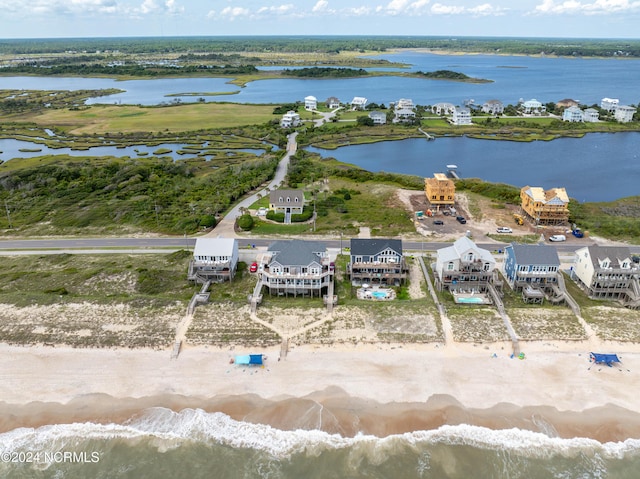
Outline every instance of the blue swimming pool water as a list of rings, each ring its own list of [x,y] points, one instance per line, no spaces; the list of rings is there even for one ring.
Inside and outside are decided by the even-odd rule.
[[[484,302],[483,298],[477,297],[460,297],[456,299],[458,303],[462,303],[479,304]]]
[[[386,298],[388,294],[387,293],[387,292],[374,291],[371,293],[373,297],[378,298]]]

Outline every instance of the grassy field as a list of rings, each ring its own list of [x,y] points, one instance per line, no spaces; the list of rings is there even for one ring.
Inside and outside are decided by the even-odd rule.
[[[273,114],[273,105],[248,105],[224,103],[199,103],[160,107],[144,107],[127,105],[117,106],[96,105],[79,110],[48,110],[41,114],[33,114],[25,115],[24,120],[33,122],[44,127],[57,127],[75,135],[113,132],[121,132],[125,133],[142,131],[157,132],[179,132],[210,129],[227,128],[265,123],[281,117]]]
[[[86,254],[71,255],[67,254],[29,255],[3,257],[0,272],[0,303],[8,303],[20,306],[42,305],[88,301],[96,303],[109,304],[143,300],[149,304],[164,307],[167,303],[177,301],[188,301],[195,289],[186,282],[187,267],[191,254],[185,251],[168,254],[134,254],[115,253],[98,255]]]

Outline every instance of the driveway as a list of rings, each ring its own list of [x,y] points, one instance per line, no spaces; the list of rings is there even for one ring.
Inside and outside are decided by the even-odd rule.
[[[241,210],[248,207],[257,201],[262,197],[268,194],[268,190],[270,191],[278,188],[284,180],[286,176],[291,156],[297,152],[297,144],[296,140],[297,132],[292,132],[288,137],[286,153],[279,163],[276,170],[274,177],[268,185],[263,189],[242,200],[233,207],[222,220],[220,220],[214,229],[205,235],[205,237],[216,237],[220,236],[228,238],[237,237],[234,229],[235,221],[241,214]]]

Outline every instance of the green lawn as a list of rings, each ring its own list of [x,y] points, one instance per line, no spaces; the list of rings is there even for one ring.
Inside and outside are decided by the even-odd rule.
[[[48,110],[41,114],[31,115],[27,119],[45,127],[58,127],[74,134],[87,134],[111,132],[127,132],[149,131],[153,132],[170,131],[180,132],[207,129],[228,128],[247,125],[261,124],[281,117],[273,114],[274,105],[250,105],[227,103],[192,103],[162,107],[142,107],[129,105],[115,106],[95,105],[82,110]]]

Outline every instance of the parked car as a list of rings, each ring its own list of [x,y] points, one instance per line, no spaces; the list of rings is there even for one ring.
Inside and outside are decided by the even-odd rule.
[[[249,272],[253,273],[257,272],[258,268],[258,264],[257,262],[253,262],[250,266]]]
[[[553,235],[549,237],[549,241],[554,242],[559,242],[566,241],[566,236],[564,235]]]
[[[513,233],[512,228],[506,227],[498,227],[497,230],[498,233]]]
[[[444,225],[444,221],[442,220],[434,220],[433,223],[435,225]]]
[[[466,224],[467,221],[466,220],[463,216],[457,216],[456,219],[459,223],[464,224]]]

